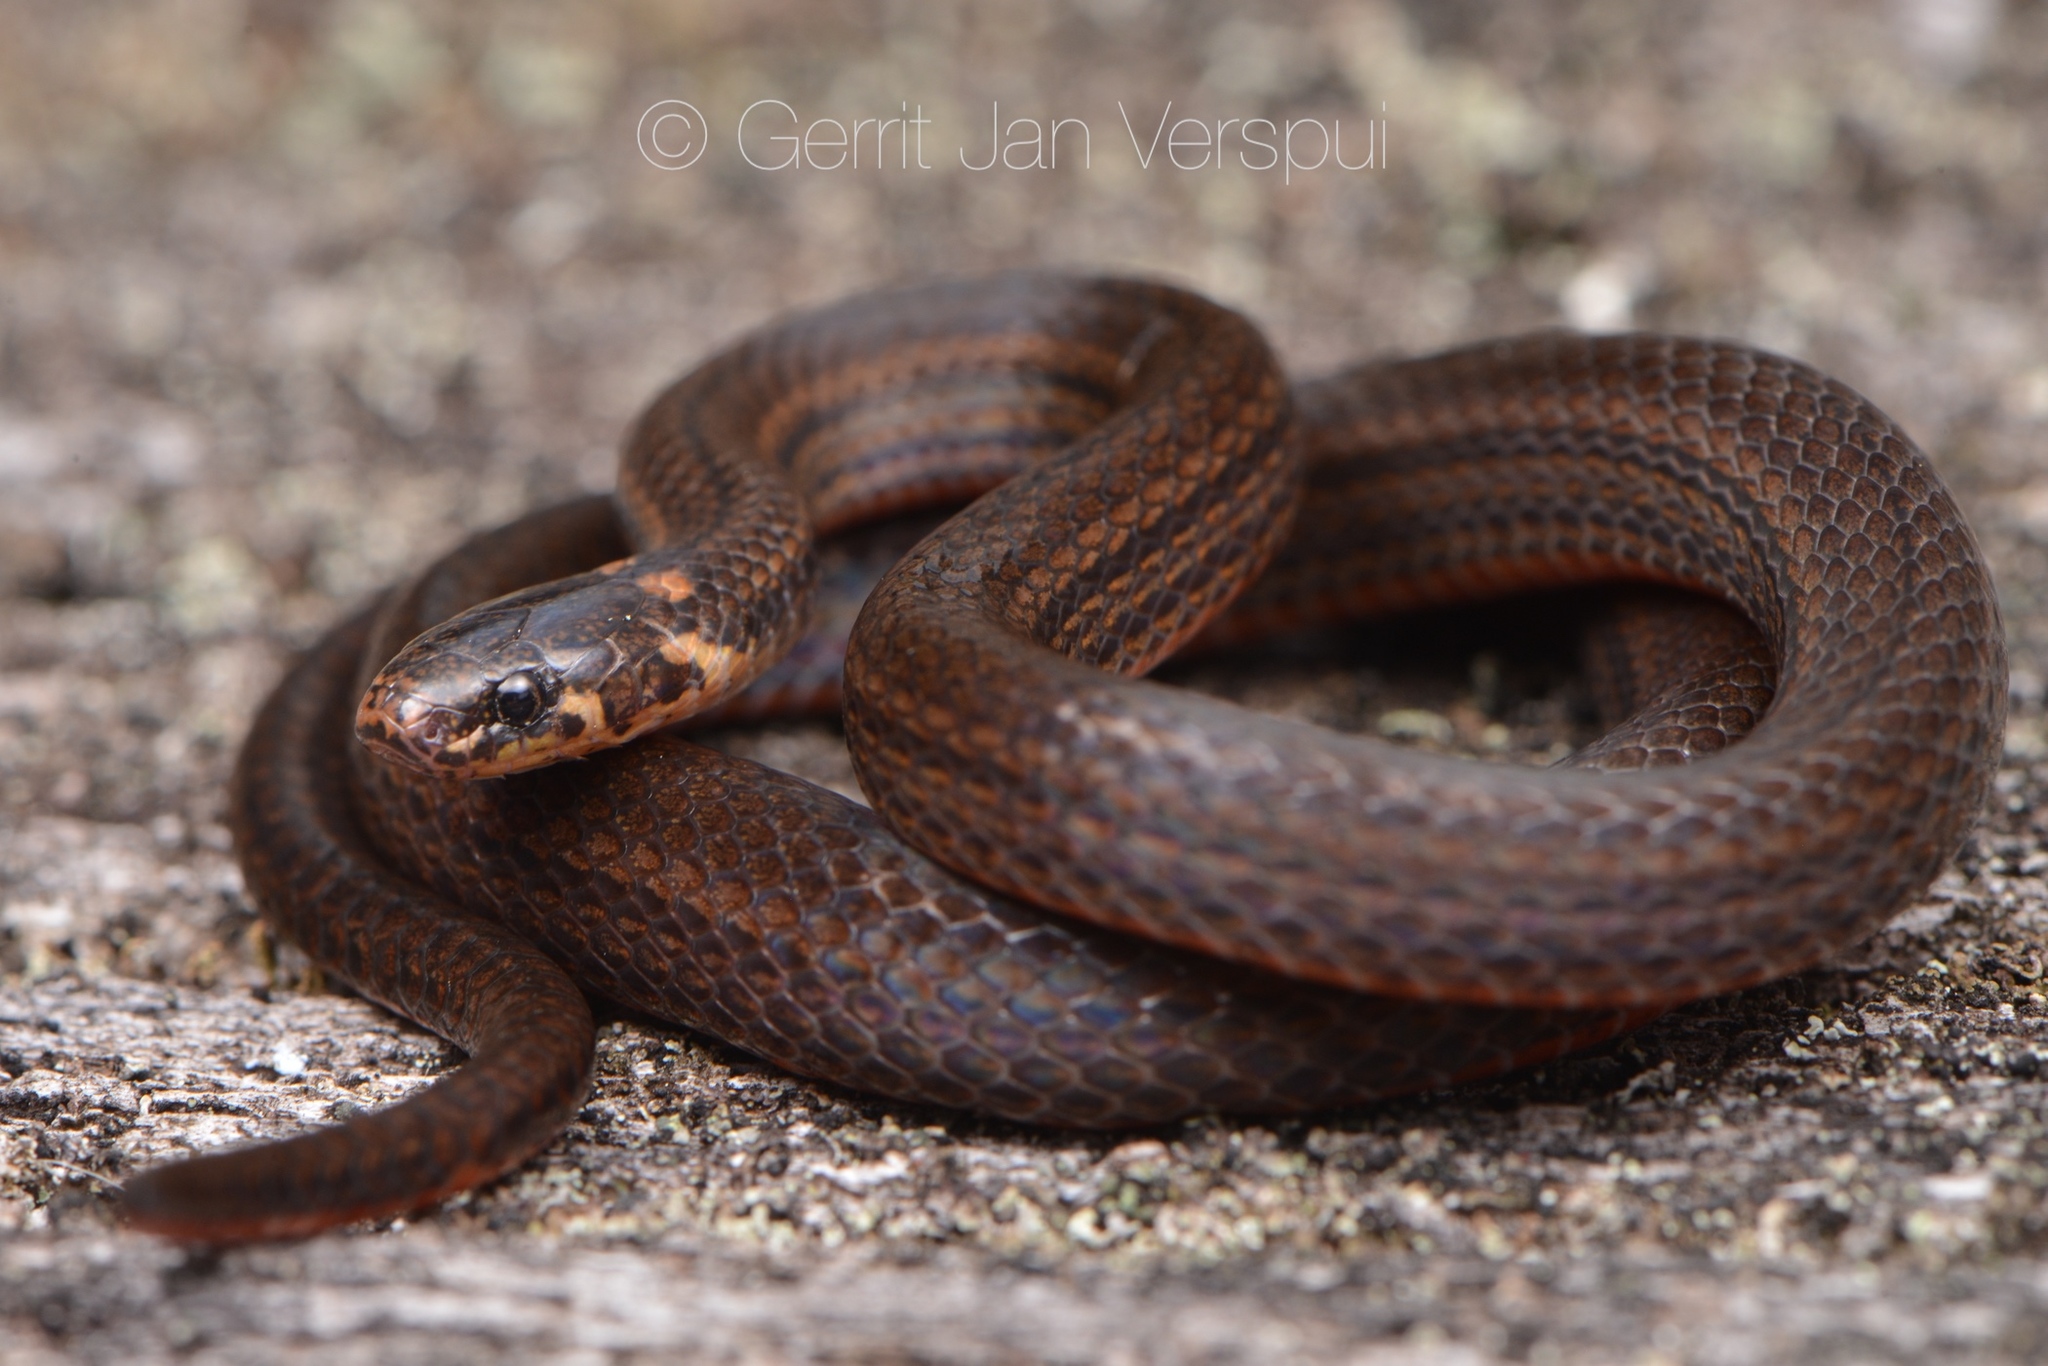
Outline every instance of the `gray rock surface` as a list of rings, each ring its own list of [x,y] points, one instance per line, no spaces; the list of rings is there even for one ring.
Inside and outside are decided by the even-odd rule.
[[[0,1356],[13,1360],[643,1360],[1576,1362],[2021,1361],[2048,1355],[2048,883],[2040,803],[2048,776],[2048,315],[2047,8],[2015,3],[1295,3],[1244,9],[1133,0],[983,5],[582,5],[0,0],[0,722]],[[289,1133],[403,1096],[454,1060],[439,1041],[319,982],[254,925],[219,820],[233,746],[288,656],[363,595],[478,527],[607,478],[617,434],[662,381],[773,312],[899,277],[1044,262],[1167,273],[1248,310],[1301,372],[1539,325],[1646,326],[1738,336],[1806,357],[1864,390],[1917,434],[1964,500],[1999,575],[2016,666],[2008,761],[1981,833],[1919,905],[1823,970],[1677,1013],[1607,1050],[1487,1085],[1286,1125],[1208,1119],[1154,1132],[1077,1137],[880,1104],[778,1075],[721,1046],[629,1017],[605,1024],[598,1091],[564,1138],[514,1176],[405,1223],[225,1257],[184,1252],[120,1230],[105,1194],[128,1171],[192,1148]],[[1573,738],[1570,683],[1470,649],[1428,665],[1237,664],[1189,680],[1262,705],[1423,743],[1538,757]],[[1382,164],[1365,172],[1141,169],[1117,105],[1142,129],[1166,103],[1196,118],[1343,119],[1347,146],[1386,102]],[[754,170],[723,140],[750,101],[851,121],[922,106],[934,169]],[[993,101],[1010,117],[1085,119],[1088,165],[968,172]],[[642,111],[663,98],[699,105],[719,138],[689,170],[657,171],[634,141]],[[829,729],[787,727],[726,742],[843,786],[850,775]]]

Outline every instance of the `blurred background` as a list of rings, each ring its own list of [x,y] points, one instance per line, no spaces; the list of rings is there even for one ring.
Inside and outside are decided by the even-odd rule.
[[[2048,409],[2041,246],[2048,182],[2040,163],[2048,10],[1996,0],[1787,5],[1768,0],[1219,4],[1110,0],[999,4],[469,4],[375,0],[161,0],[105,5],[10,0],[0,61],[0,475],[6,584],[36,592],[154,601],[192,637],[325,616],[455,535],[570,486],[603,487],[624,422],[671,375],[773,312],[890,280],[1035,262],[1164,274],[1212,293],[1258,318],[1301,372],[1544,324],[1731,334],[1839,372],[1897,414],[1970,492],[2021,491],[2011,514],[2048,533],[2048,492],[2032,448]],[[1169,100],[1175,117],[1342,121],[1356,163],[1375,117],[1387,128],[1375,169],[1292,172],[1138,165],[1118,107],[1149,137]],[[922,106],[931,169],[755,170],[736,154],[737,116],[763,98],[845,123]],[[1082,118],[1091,130],[1090,166],[968,172],[956,151],[983,158],[995,103],[1005,118]],[[689,100],[711,122],[709,154],[685,171],[656,170],[638,146],[642,112],[667,99]]]
[[[1237,1125],[1144,1158],[1160,1172],[1131,1216],[1077,1202],[1125,1169],[1083,1144],[935,1128],[925,1149],[864,1110],[868,1187],[807,1180],[792,1238],[936,1238],[1054,1259],[1108,1244],[1216,1260],[1284,1248],[1467,1257],[1473,1342],[1540,1343],[1551,1300],[1492,1277],[1510,1237],[1561,1256],[1701,1256],[1689,1324],[1715,1327],[1728,1266],[1857,1267],[1909,1299],[1939,1267],[2006,1333],[2026,1296],[1956,1270],[2048,1250],[2048,1154],[2014,1029],[2037,1014],[2047,858],[2033,811],[2048,768],[2040,701],[2048,660],[2048,4],[2037,0],[1528,0],[1295,0],[1249,6],[1172,0],[467,3],[445,0],[0,0],[0,1067],[0,1230],[51,1228],[68,1193],[184,1141],[288,1130],[400,1092],[448,1054],[353,1001],[271,990],[219,820],[232,750],[284,660],[353,603],[473,530],[570,491],[606,487],[626,422],[671,376],[775,313],[890,281],[1027,264],[1155,273],[1209,292],[1256,318],[1298,374],[1545,325],[1730,335],[1806,359],[1854,384],[1915,434],[1958,493],[1993,560],[2013,641],[2015,710],[1995,820],[1942,889],[1888,938],[1912,979],[1867,969],[1691,1012],[1577,1090],[1397,1107],[1302,1136]],[[621,1060],[552,1168],[479,1201],[489,1227],[598,1227],[670,1179],[655,1229],[765,1229],[753,1157],[709,1144],[681,1166],[586,1190],[649,1116],[725,1133]],[[921,116],[930,167],[752,167],[734,140],[743,110],[773,99],[802,121]],[[1137,156],[1171,104],[1173,118],[1341,124],[1347,169],[1251,170],[1255,149]],[[1066,131],[1057,168],[976,170],[999,118],[1086,123],[1085,165]],[[708,124],[703,156],[673,171],[643,153],[648,109],[685,100]],[[1832,1025],[1848,981],[1924,1012],[1882,1046]],[[882,1162],[928,1153],[997,1181],[935,1176],[906,1214]],[[616,1047],[742,1076],[745,1064],[634,1026]],[[177,1052],[203,1102],[148,1104],[151,1050]],[[1616,1342],[1649,1340],[1649,1309],[1615,1291]],[[677,153],[693,130],[668,122],[654,136]],[[1894,1345],[1931,1341],[1905,1313]]]

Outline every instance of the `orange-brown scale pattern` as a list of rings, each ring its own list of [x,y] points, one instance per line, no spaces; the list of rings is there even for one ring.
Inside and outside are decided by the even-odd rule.
[[[1776,696],[1746,742],[1679,768],[1625,774],[1470,765],[1277,719],[1102,671],[1141,672],[1179,632],[1192,543],[1232,545],[1223,528],[1242,494],[1182,504],[1157,492],[1170,459],[1145,445],[1097,463],[1059,462],[1004,486],[914,551],[871,596],[849,646],[846,718],[857,771],[875,807],[919,849],[1008,893],[1111,927],[1309,979],[1408,997],[1565,1006],[1671,1004],[1799,969],[1882,922],[1952,854],[1982,804],[2002,732],[2006,669],[1996,601],[1973,537],[1921,453],[1868,401],[1805,366],[1741,346],[1653,336],[1595,338],[1550,334],[1353,371],[1302,390],[1302,427],[1316,477],[1282,566],[1330,606],[1402,606],[1615,575],[1686,586],[1733,603],[1758,625],[1776,668]],[[1145,565],[1151,546],[1186,536],[1181,553]],[[1121,559],[1096,554],[1136,526]]]
[[[470,1067],[401,1108],[313,1138],[346,1162],[266,1147],[149,1173],[130,1187],[138,1218],[186,1237],[264,1237],[389,1208],[410,1163],[420,1201],[515,1162],[587,1079],[587,1030],[519,1031],[522,980],[552,1003],[570,979],[803,1071],[902,1096],[1060,1124],[1143,1123],[1200,1108],[1313,1109],[1490,1072],[1605,1037],[1683,999],[1807,964],[1892,909],[1951,853],[1981,801],[2003,714],[2003,653],[1988,583],[1968,532],[1916,450],[1859,397],[1799,365],[1744,349],[1671,339],[1543,337],[1356,371],[1299,392],[1311,492],[1271,577],[1240,602],[1239,621],[1392,607],[1614,575],[1699,588],[1742,609],[1671,628],[1660,606],[1633,607],[1636,634],[1688,633],[1675,664],[1623,646],[1606,665],[1636,717],[1557,771],[1484,770],[1276,721],[1131,679],[1204,627],[1282,543],[1299,448],[1283,438],[1291,399],[1256,333],[1229,315],[1157,286],[1013,277],[862,300],[761,333],[659,399],[628,445],[622,502],[643,537],[677,504],[778,517],[673,570],[700,597],[788,594],[791,607],[750,641],[794,631],[812,531],[962,492],[1039,462],[917,547],[868,603],[848,656],[849,732],[869,795],[928,859],[855,804],[671,736],[488,784],[333,757],[349,698],[324,678],[358,638],[341,631],[285,682],[246,751],[235,800],[237,840],[264,913],[328,967],[477,1051]],[[465,604],[618,554],[618,529],[579,504],[476,540],[390,606],[368,660]],[[457,1012],[479,944],[509,955],[485,1021]],[[654,454],[735,450],[764,470],[670,468]],[[961,879],[945,863],[1111,927],[1089,928]],[[521,1076],[484,1085],[521,1046]],[[430,1154],[405,1134],[449,1133]]]

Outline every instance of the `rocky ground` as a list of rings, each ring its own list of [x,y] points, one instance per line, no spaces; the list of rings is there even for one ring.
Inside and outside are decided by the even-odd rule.
[[[2048,464],[2037,451],[2048,419],[2048,170],[2048,8],[2036,3],[1294,4],[1249,9],[1136,0],[991,5],[582,5],[0,0],[0,734],[0,1354],[11,1360],[537,1360],[1178,1361],[2024,1361],[2048,1354],[2048,844],[2037,812],[2048,799]],[[1730,334],[1806,357],[1868,392],[1921,439],[1972,515],[2000,581],[2015,665],[2007,761],[1981,832],[1922,902],[1820,971],[1680,1012],[1603,1051],[1486,1085],[1285,1125],[1206,1119],[1147,1133],[1065,1136],[875,1102],[777,1075],[718,1045],[630,1017],[606,1021],[597,1092],[563,1139],[511,1178],[405,1223],[216,1257],[121,1231],[106,1194],[128,1171],[197,1146],[288,1133],[400,1097],[454,1060],[436,1039],[314,981],[250,916],[220,823],[224,776],[253,708],[289,656],[361,596],[476,527],[607,478],[617,434],[661,381],[773,312],[895,278],[1043,262],[1166,273],[1248,310],[1301,372],[1554,322]],[[1476,623],[1359,661],[1213,665],[1188,680],[1269,707],[1422,742],[1541,756],[1574,736],[1573,682]],[[1387,121],[1372,171],[1142,168],[1126,135],[1168,103],[1197,117],[1342,120],[1351,159],[1370,118]],[[931,168],[755,169],[729,140],[741,110],[769,98],[817,119],[926,115]],[[1086,121],[1088,164],[971,172],[992,102],[1009,117]],[[696,165],[664,172],[635,143],[643,110],[688,99],[713,133]],[[725,742],[842,785],[849,776],[831,731],[788,727]]]

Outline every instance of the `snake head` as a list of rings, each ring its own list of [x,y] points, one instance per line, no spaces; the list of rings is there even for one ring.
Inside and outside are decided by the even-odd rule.
[[[468,778],[501,776],[610,748],[690,716],[743,688],[802,630],[802,600],[781,597],[778,612],[713,611],[687,577],[670,568],[645,569],[631,560],[523,589],[459,613],[415,638],[374,678],[358,709],[355,732],[365,745],[402,765],[433,776]]]
[[[385,757],[422,772],[446,776],[479,777],[496,776],[568,757],[566,744],[583,728],[575,713],[561,711],[565,691],[560,674],[542,664],[511,669],[480,667],[457,672],[444,665],[430,682],[386,669],[367,690],[356,715],[356,734],[362,742]]]
[[[356,737],[384,757],[429,775],[469,778],[499,776],[590,753],[658,724],[633,641],[639,593],[604,579],[588,576],[516,593],[458,615],[412,640],[372,681],[356,711]]]

